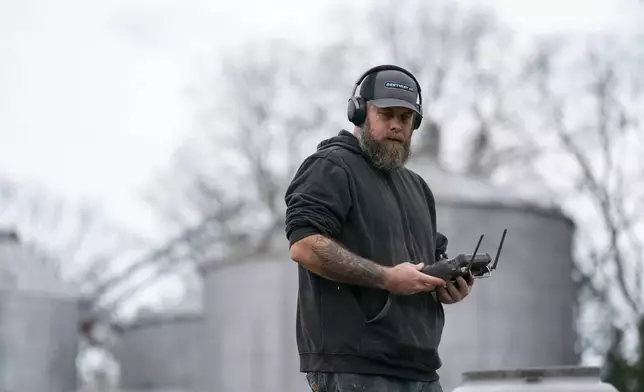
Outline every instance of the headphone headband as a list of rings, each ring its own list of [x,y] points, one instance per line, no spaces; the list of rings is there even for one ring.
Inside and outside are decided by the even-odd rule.
[[[380,65],[372,68],[363,73],[354,85],[351,97],[349,98],[347,110],[347,115],[350,122],[357,126],[361,126],[365,121],[367,114],[366,101],[365,103],[364,97],[356,97],[356,92],[361,83],[370,75],[382,71],[388,70],[397,71],[405,74],[413,80],[417,87],[416,102],[414,102],[418,113],[414,115],[413,130],[418,129],[422,120],[422,96],[420,84],[412,73],[401,67],[393,65]]]

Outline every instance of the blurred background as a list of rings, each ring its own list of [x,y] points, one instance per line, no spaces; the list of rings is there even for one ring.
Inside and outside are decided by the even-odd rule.
[[[450,254],[471,252],[480,234],[487,235],[481,250],[494,255],[503,228],[509,230],[497,275],[478,282],[472,298],[449,308],[441,350],[443,389],[453,390],[466,370],[586,364],[602,366],[603,378],[623,392],[644,391],[644,37],[644,2],[637,0],[538,1],[482,0],[367,0],[300,3],[291,0],[218,2],[202,0],[61,1],[1,0],[0,17],[0,391],[308,391],[298,366],[295,343],[296,267],[289,259],[283,224],[285,186],[304,157],[313,152],[319,141],[349,127],[345,106],[357,76],[374,65],[391,62],[411,70],[423,84],[425,121],[414,137],[411,167],[423,176],[437,195],[439,229],[450,238]]]

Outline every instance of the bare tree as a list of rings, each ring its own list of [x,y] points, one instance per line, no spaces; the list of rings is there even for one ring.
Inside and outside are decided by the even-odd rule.
[[[0,180],[0,226],[17,231],[21,239],[45,262],[47,267],[53,269],[60,279],[68,284],[70,288],[91,301],[100,301],[95,290],[101,285],[101,281],[111,274],[117,273],[123,264],[127,265],[129,259],[150,245],[150,240],[130,233],[105,217],[98,208],[83,204],[77,205],[47,190],[38,187],[6,180]]]
[[[522,179],[547,187],[562,207],[573,216],[578,228],[578,245],[575,277],[582,285],[581,301],[583,313],[580,322],[584,348],[601,355],[606,349],[607,340],[601,338],[613,327],[633,332],[639,319],[644,315],[644,186],[644,169],[640,158],[644,154],[643,117],[641,109],[644,102],[643,83],[637,61],[631,57],[629,47],[613,39],[592,40],[585,45],[568,43],[560,37],[540,42],[527,70],[528,99],[521,102],[528,109],[522,112],[526,122],[532,124],[531,132],[525,134],[542,153],[532,163],[531,177],[521,174]]]
[[[177,151],[175,164],[172,170],[163,174],[163,178],[151,192],[157,196],[149,198],[165,214],[168,221],[180,228],[203,221],[208,217],[212,217],[213,228],[221,238],[236,238],[232,243],[242,244],[245,249],[257,250],[267,246],[275,228],[283,225],[283,193],[288,182],[305,154],[312,152],[321,135],[330,135],[339,131],[341,126],[329,115],[331,108],[345,109],[344,100],[329,85],[344,77],[343,66],[345,59],[342,45],[331,45],[325,48],[312,50],[299,47],[291,43],[276,40],[249,44],[238,53],[225,56],[220,65],[220,75],[207,75],[195,93],[199,110],[198,132]],[[232,242],[208,239],[201,242],[205,247]],[[208,253],[202,260],[213,260],[212,254]]]
[[[409,0],[403,1],[381,0],[374,3],[372,11],[368,16],[372,23],[365,23],[371,30],[370,43],[377,42],[384,48],[382,53],[373,54],[378,58],[385,58],[408,69],[417,76],[424,90],[423,99],[427,132],[421,132],[421,150],[426,154],[428,149],[436,155],[448,146],[450,154],[437,157],[438,161],[451,167],[480,177],[490,177],[497,167],[525,157],[526,151],[517,151],[517,146],[507,147],[494,142],[499,138],[492,137],[511,128],[511,115],[507,112],[505,101],[514,93],[518,51],[513,49],[512,34],[501,25],[490,11],[484,8],[460,9],[457,3],[446,0]]]
[[[135,235],[106,218],[99,208],[84,204],[76,204],[39,187],[0,179],[0,227],[17,231],[21,240],[29,247],[42,263],[43,268],[49,269],[73,291],[79,294],[83,301],[83,318],[114,322],[135,311],[141,304],[142,294],[158,289],[165,279],[176,277],[190,279],[195,266],[187,261],[203,257],[195,254],[210,237],[213,221],[222,217],[206,217],[199,225],[187,229],[180,235],[155,248],[152,240]],[[218,253],[220,249],[209,247],[211,254]],[[160,299],[160,293],[155,293],[154,298]],[[156,307],[164,306],[160,302]]]

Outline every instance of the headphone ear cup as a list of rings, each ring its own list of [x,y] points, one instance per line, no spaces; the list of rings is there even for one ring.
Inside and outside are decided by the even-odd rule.
[[[349,98],[347,106],[347,116],[348,120],[352,123],[354,123],[356,108],[355,100],[353,98]]]
[[[419,128],[421,124],[423,117],[422,115],[417,114],[415,115],[414,116],[413,129],[415,130]]]
[[[348,120],[356,126],[361,126],[364,122],[366,118],[366,110],[365,106],[364,101],[361,97],[357,97],[353,96],[355,97],[350,98],[348,104],[348,108],[347,112],[348,116]]]

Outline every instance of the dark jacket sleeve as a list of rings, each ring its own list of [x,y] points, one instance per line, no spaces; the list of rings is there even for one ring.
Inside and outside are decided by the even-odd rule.
[[[351,207],[351,199],[349,185],[349,176],[345,169],[328,158],[314,156],[306,159],[298,170],[286,191],[285,197],[286,209],[285,221],[286,227],[286,235],[291,245],[301,239],[314,234],[320,234],[333,238],[339,237],[345,219]]]

